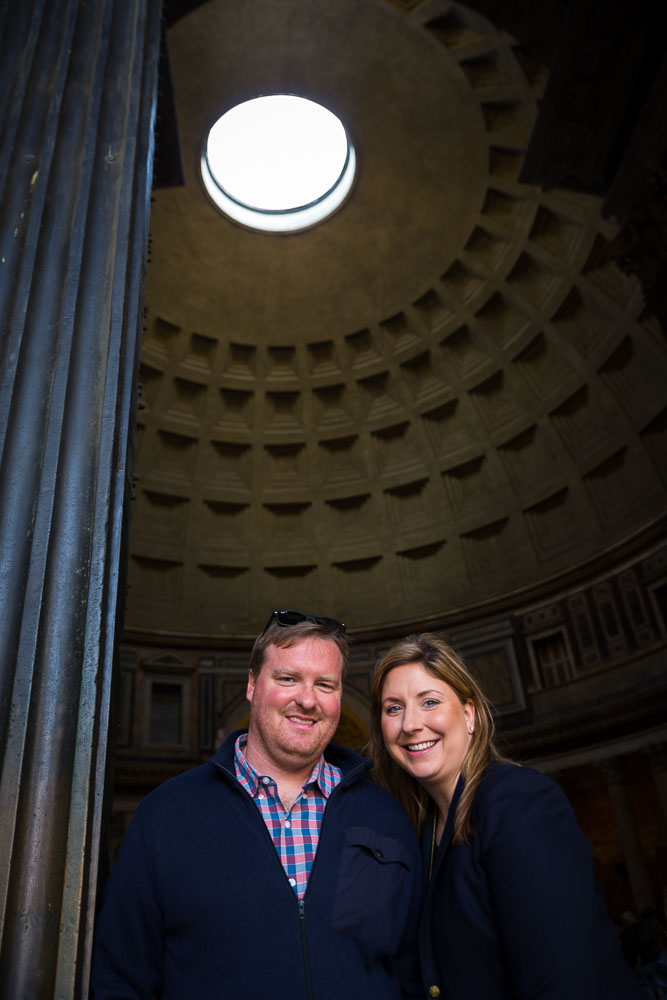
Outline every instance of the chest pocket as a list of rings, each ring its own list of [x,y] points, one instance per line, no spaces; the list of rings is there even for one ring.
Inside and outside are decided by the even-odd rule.
[[[380,835],[374,830],[364,827],[352,827],[345,831],[341,860],[332,914],[332,926],[334,930],[350,932],[374,954],[392,953],[395,949],[400,935],[405,926],[406,913],[409,906],[413,876],[410,870],[410,855],[404,844],[400,841]]]

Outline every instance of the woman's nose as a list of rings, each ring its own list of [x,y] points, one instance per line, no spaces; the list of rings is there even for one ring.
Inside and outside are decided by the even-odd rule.
[[[403,728],[406,732],[413,733],[420,729],[422,725],[418,711],[409,707],[406,707],[403,714]]]

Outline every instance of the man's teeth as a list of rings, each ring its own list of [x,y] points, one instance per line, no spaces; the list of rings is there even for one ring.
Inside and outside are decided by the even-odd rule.
[[[425,750],[433,746],[438,741],[434,739],[434,740],[427,741],[420,743],[407,745],[406,749],[410,751],[420,751]]]
[[[288,717],[289,721],[295,722],[304,725],[313,725],[316,721],[313,719],[308,719],[297,717],[291,716],[293,717]]]

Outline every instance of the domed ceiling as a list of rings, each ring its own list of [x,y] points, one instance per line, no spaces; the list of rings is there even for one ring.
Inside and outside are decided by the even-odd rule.
[[[655,320],[644,320],[641,287],[608,263],[604,247],[615,231],[595,197],[522,184],[518,176],[548,72],[508,36],[462,4],[434,2],[393,6],[380,0],[255,0],[251,5],[209,0],[174,24],[168,37],[186,176],[184,187],[155,191],[137,445],[137,487],[131,533],[129,627],[193,634],[254,634],[274,606],[319,609],[359,629],[437,617],[535,587],[615,546],[655,521],[665,508],[665,470],[660,458],[665,421],[665,339]],[[350,198],[332,218],[311,230],[283,236],[246,231],[221,215],[205,194],[198,167],[208,127],[229,107],[263,93],[295,93],[322,103],[342,119],[358,152],[358,176]]]

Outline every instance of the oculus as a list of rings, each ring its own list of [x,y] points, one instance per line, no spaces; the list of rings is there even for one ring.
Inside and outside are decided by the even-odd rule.
[[[233,107],[220,117],[209,131],[201,161],[202,178],[207,192],[215,204],[224,214],[245,227],[266,232],[291,232],[309,228],[330,216],[343,202],[351,190],[356,170],[355,152],[343,124],[331,111],[312,101],[299,96],[279,94],[254,98]]]

